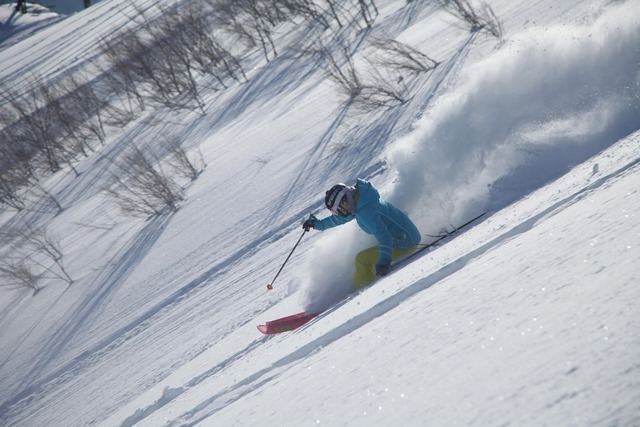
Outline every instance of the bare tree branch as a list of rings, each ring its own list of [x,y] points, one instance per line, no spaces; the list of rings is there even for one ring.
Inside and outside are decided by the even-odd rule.
[[[459,19],[467,24],[470,31],[474,32],[483,30],[497,38],[501,38],[503,34],[502,26],[492,9],[486,2],[482,1],[478,8],[474,7],[469,0],[440,0],[445,10],[453,16]]]
[[[431,70],[436,67],[439,63],[420,51],[404,43],[391,39],[372,38],[371,44],[378,49],[380,55],[375,55],[371,61],[374,65],[399,71],[423,72]]]
[[[123,212],[132,215],[159,215],[167,209],[174,211],[178,209],[179,202],[183,200],[182,190],[174,180],[164,172],[159,161],[156,157],[145,154],[134,144],[127,155],[122,159],[113,163],[119,171],[111,174],[112,184],[105,190],[117,200]]]

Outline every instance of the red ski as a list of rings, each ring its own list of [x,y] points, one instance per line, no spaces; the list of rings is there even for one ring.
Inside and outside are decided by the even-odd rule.
[[[320,312],[308,314],[307,312],[303,312],[297,314],[278,319],[272,321],[268,321],[265,325],[258,325],[258,329],[264,334],[275,334],[293,330],[307,323],[323,312]]]

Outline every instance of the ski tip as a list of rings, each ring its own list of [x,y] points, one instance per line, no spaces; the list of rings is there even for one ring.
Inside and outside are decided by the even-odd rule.
[[[258,325],[257,327],[260,332],[264,334],[267,334],[268,329],[266,325]]]

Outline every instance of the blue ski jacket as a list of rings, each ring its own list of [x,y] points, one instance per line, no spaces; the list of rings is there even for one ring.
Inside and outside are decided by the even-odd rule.
[[[376,187],[368,181],[358,179],[356,185],[356,213],[344,218],[338,214],[314,222],[314,229],[322,231],[343,224],[355,219],[362,230],[375,236],[379,244],[379,252],[378,265],[391,264],[393,249],[404,250],[414,248],[420,241],[421,237],[417,228],[408,216],[391,204],[382,199]]]

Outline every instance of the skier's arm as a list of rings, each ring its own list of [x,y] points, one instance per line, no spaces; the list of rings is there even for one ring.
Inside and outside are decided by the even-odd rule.
[[[335,214],[323,219],[316,220],[314,224],[314,229],[321,231],[341,225],[345,224],[355,218],[355,215],[351,215],[348,217],[343,217]]]
[[[367,217],[365,219],[370,231],[378,241],[379,247],[379,257],[377,263],[378,266],[383,265],[388,265],[392,262],[393,244],[392,236],[388,229],[382,220],[379,213],[376,209],[372,209],[360,214]]]

